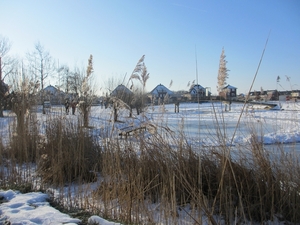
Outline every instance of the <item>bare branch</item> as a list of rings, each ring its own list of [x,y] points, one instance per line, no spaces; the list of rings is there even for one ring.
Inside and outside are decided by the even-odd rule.
[[[33,52],[27,53],[27,59],[29,62],[31,68],[31,72],[34,76],[34,79],[39,79],[41,84],[41,89],[44,89],[44,85],[45,81],[48,77],[52,75],[55,70],[55,67],[54,62],[49,52],[45,50],[45,49],[40,43],[40,42],[35,43],[35,48]]]
[[[17,60],[9,56],[8,54],[11,48],[11,44],[7,38],[0,35],[0,50],[1,66],[0,71],[1,69],[0,80],[4,81],[5,77],[12,73],[17,64]]]

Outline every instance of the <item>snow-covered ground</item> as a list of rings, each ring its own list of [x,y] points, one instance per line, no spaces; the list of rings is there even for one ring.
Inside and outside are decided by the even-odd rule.
[[[15,191],[10,190],[6,191],[0,191],[0,198],[1,202],[0,207],[0,224],[2,225],[6,224],[17,225],[72,225],[80,224],[81,220],[75,218],[71,218],[69,215],[62,213],[50,206],[49,202],[47,201],[48,195],[43,193],[37,192],[22,194]],[[97,216],[93,216],[88,219],[91,224],[97,223],[103,225],[118,225],[119,223],[110,222],[104,219]]]
[[[199,139],[206,145],[217,144],[211,137],[218,131],[218,126],[225,130],[229,141],[233,138],[233,143],[248,143],[250,136],[250,132],[254,129],[261,135],[262,141],[266,144],[300,142],[300,103],[288,102],[281,103],[273,102],[281,106],[275,108],[276,110],[265,109],[266,105],[248,105],[244,108],[244,112],[241,117],[241,112],[243,108],[243,104],[232,104],[230,111],[225,111],[225,105],[220,103],[210,104],[211,103],[197,104],[180,104],[180,113],[174,113],[174,105],[166,105],[164,109],[160,109],[157,106],[149,115],[156,121],[167,121],[167,123],[171,128],[175,130],[182,126],[179,124],[183,124],[184,130],[189,137]],[[233,135],[235,131],[235,137]]]
[[[65,224],[69,225],[73,224],[77,224],[81,221],[78,219],[71,218],[67,215],[62,213],[50,206],[47,201],[48,195],[38,192],[29,193],[23,194],[10,190],[6,191],[1,191],[0,194],[1,201],[0,210],[0,223],[5,225],[5,221],[9,221],[12,224],[26,224],[30,225],[37,224]]]
[[[263,143],[270,145],[270,144],[281,143],[286,144],[293,143],[294,148],[300,151],[300,102],[275,102],[279,106],[274,110],[265,109],[265,105],[262,104],[248,105],[244,108],[243,104],[232,104],[230,111],[225,111],[225,106],[221,103],[205,103],[201,104],[189,103],[184,103],[180,104],[180,113],[174,113],[174,104],[159,106],[149,106],[146,112],[138,117],[132,118],[128,118],[129,112],[121,110],[119,113],[119,119],[123,123],[115,123],[111,122],[113,117],[111,108],[105,109],[99,106],[93,106],[90,121],[91,131],[100,136],[106,134],[116,135],[115,131],[122,127],[133,125],[137,126],[146,121],[162,126],[168,126],[175,132],[183,130],[192,143],[206,145],[218,145],[215,139],[211,138],[212,135],[216,135],[221,130],[226,131],[226,139],[227,143],[233,146],[239,144],[248,144],[253,129],[258,133]],[[4,224],[7,219],[13,224],[26,224],[30,225],[43,224],[78,224],[80,221],[58,211],[50,206],[47,201],[48,195],[43,193],[32,193],[22,194],[11,190],[6,191],[0,191],[0,198],[2,198],[0,206],[0,224]],[[39,113],[37,120],[41,122],[47,120],[47,117],[61,116],[65,120],[77,120],[78,112],[74,115],[65,115],[63,107],[54,107],[45,115]],[[14,115],[5,111],[5,117],[0,119],[0,134],[4,142],[9,139],[10,125],[13,121]],[[105,220],[96,216],[94,216],[89,219],[104,225],[117,224]],[[281,224],[275,221],[269,224]]]
[[[251,136],[251,132],[255,131],[261,139],[264,144],[273,144],[280,143],[284,144],[300,142],[300,102],[271,102],[278,105],[275,110],[265,109],[266,106],[262,104],[254,105],[248,105],[243,108],[243,104],[233,103],[230,111],[225,111],[225,104],[219,103],[205,103],[201,104],[193,103],[184,103],[180,104],[180,113],[174,113],[174,104],[167,104],[163,106],[149,106],[146,112],[138,117],[128,118],[129,112],[125,110],[120,110],[118,118],[122,123],[112,123],[113,116],[111,108],[104,109],[100,106],[92,107],[89,125],[94,128],[90,131],[98,135],[108,134],[110,137],[117,134],[118,128],[134,125],[137,126],[141,123],[145,122],[150,122],[159,126],[167,126],[175,132],[183,130],[192,143],[199,143],[206,146],[213,145],[218,145],[215,140],[214,136],[221,130],[226,132],[226,138],[229,145],[248,143]],[[45,121],[50,117],[60,116],[64,121],[76,121],[79,113],[77,110],[75,115],[65,115],[64,108],[62,107],[53,106],[51,110],[48,114],[44,115],[40,113],[37,119],[39,121]],[[9,136],[9,122],[12,122],[14,115],[5,111],[6,118],[0,118],[0,127],[1,125],[0,135],[4,140],[8,140]],[[242,108],[244,113],[241,115]]]

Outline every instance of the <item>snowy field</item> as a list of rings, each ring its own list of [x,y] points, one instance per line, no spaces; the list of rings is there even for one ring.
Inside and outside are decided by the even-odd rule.
[[[268,146],[272,146],[279,143],[286,147],[287,152],[292,148],[300,153],[300,103],[296,102],[273,102],[278,105],[274,110],[266,109],[264,104],[248,105],[243,109],[243,104],[232,104],[231,111],[225,111],[225,106],[221,103],[208,103],[198,104],[188,103],[180,104],[180,113],[174,113],[174,105],[156,106],[149,106],[146,112],[132,118],[128,118],[129,112],[122,109],[119,113],[119,122],[113,123],[113,118],[112,109],[109,108],[105,109],[99,106],[92,107],[92,112],[90,118],[90,132],[94,135],[101,137],[108,136],[118,138],[118,130],[123,127],[132,126],[138,126],[147,122],[155,124],[159,127],[168,126],[176,135],[183,131],[192,145],[200,145],[205,146],[220,145],[214,135],[223,135],[227,145],[233,146],[242,145],[248,145],[253,131],[257,132],[261,141]],[[15,191],[10,190],[6,191],[0,191],[1,204],[0,205],[0,224],[5,224],[5,220],[10,220],[12,224],[26,224],[30,225],[43,224],[78,224],[80,221],[58,211],[50,206],[47,200],[47,194],[39,193],[33,193],[21,194]],[[66,115],[63,107],[53,106],[49,112],[45,115],[38,113],[37,119],[42,123],[50,117],[60,117],[67,122],[70,121],[76,121],[79,114],[77,110],[75,115]],[[8,140],[11,124],[14,120],[14,115],[5,111],[5,118],[0,118],[1,136],[4,141]],[[94,216],[90,218],[102,225],[117,224],[106,221],[99,217]],[[274,220],[271,224],[284,224]],[[36,112],[41,112],[38,108]],[[158,128],[158,132],[162,132]]]
[[[102,106],[96,106],[92,107],[89,124],[91,127],[90,131],[97,135],[102,136],[107,135],[111,137],[117,135],[120,128],[134,125],[138,126],[143,123],[151,123],[157,125],[157,127],[168,127],[176,133],[183,132],[192,144],[207,146],[218,145],[215,136],[226,134],[224,136],[228,145],[248,144],[251,132],[255,131],[264,144],[269,145],[281,143],[281,144],[300,143],[300,102],[271,102],[278,105],[273,110],[265,109],[266,105],[261,104],[243,106],[243,104],[233,103],[230,111],[225,111],[225,105],[221,103],[205,103],[201,104],[191,103],[184,103],[180,104],[180,113],[174,113],[174,104],[169,104],[162,106],[149,106],[144,113],[138,116],[133,114],[133,118],[128,118],[129,112],[125,110],[119,110],[118,115],[119,122],[113,123],[113,113],[111,108],[104,109]],[[45,115],[38,113],[38,122],[47,121],[48,118],[60,117],[67,122],[77,121],[78,111],[73,115],[66,115],[63,107],[59,106],[52,106],[49,112]],[[14,118],[14,114],[8,112],[4,112],[5,118],[0,118],[1,135],[4,140],[8,140],[8,129]],[[42,112],[38,108],[37,112]]]
[[[219,132],[226,133],[227,144],[247,144],[249,140],[251,131],[255,130],[259,135],[263,144],[272,144],[281,143],[286,144],[291,143],[300,142],[300,103],[288,102],[282,103],[272,102],[277,105],[274,110],[266,109],[266,105],[258,104],[247,105],[244,109],[244,113],[241,115],[243,104],[232,104],[231,111],[225,111],[225,105],[221,103],[185,104],[180,104],[180,113],[174,114],[174,105],[166,105],[165,109],[157,107],[150,111],[149,116],[152,120],[164,122],[173,130],[178,131],[180,127],[184,127],[185,135],[193,140],[204,145],[218,145],[215,140],[214,136]],[[161,113],[164,109],[165,113]]]

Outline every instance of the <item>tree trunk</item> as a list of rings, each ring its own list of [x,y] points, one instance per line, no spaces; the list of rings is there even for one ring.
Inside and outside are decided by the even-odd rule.
[[[0,117],[4,117],[3,112],[3,101],[2,90],[0,90]],[[0,58],[0,83],[1,81],[0,86],[1,84],[0,89],[2,89],[2,65],[1,56]]]
[[[86,102],[84,102],[83,114],[84,126],[84,127],[88,127],[89,125],[89,111],[88,106]]]
[[[85,111],[84,114],[84,127],[88,127],[89,123],[89,117],[88,119],[89,116],[87,111]]]
[[[1,96],[0,98],[0,117],[4,117],[3,112],[4,106],[3,102],[3,98]]]
[[[118,119],[117,111],[117,107],[114,106],[113,110],[114,108],[114,121],[115,123]]]

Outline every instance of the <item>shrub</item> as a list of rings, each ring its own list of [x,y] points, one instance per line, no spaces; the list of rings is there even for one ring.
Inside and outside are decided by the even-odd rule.
[[[46,127],[46,135],[47,139],[43,147],[43,149],[38,166],[38,173],[42,176],[43,182],[61,186],[67,182],[78,181],[90,181],[96,179],[96,175],[98,171],[101,154],[101,149],[92,136],[88,135],[84,128],[80,128],[78,125],[59,119],[49,120]]]

